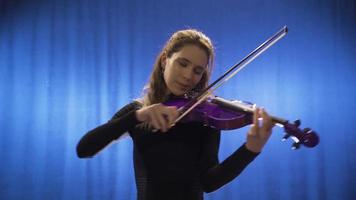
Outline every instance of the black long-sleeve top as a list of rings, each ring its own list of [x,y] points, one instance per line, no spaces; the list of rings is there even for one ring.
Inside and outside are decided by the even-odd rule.
[[[77,146],[77,153],[80,158],[85,158],[93,156],[111,142],[117,139],[127,131],[133,140],[134,148],[133,153],[137,194],[137,199],[142,200],[157,200],[161,199],[180,200],[198,200],[203,199],[203,192],[211,192],[219,188],[232,180],[239,175],[242,171],[258,154],[250,151],[243,145],[227,158],[223,162],[219,163],[218,156],[220,137],[220,131],[203,125],[199,122],[178,123],[165,133],[157,132],[152,132],[140,124],[134,112],[142,106],[137,102],[132,102],[124,107],[114,115],[110,121],[88,132],[80,141]]]

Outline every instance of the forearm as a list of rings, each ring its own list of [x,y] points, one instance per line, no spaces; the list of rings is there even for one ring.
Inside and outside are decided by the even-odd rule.
[[[258,154],[248,150],[244,144],[240,148],[235,151],[232,155],[227,158],[221,163],[211,168],[204,173],[201,177],[202,184],[205,192],[210,192],[214,191],[219,188],[231,181],[239,175],[246,167],[249,163],[253,161]]]
[[[79,142],[76,149],[78,158],[86,158],[94,156],[98,152],[105,147],[114,140],[118,139],[122,135],[137,124],[138,122],[135,116],[135,111],[132,111],[119,118],[111,120],[111,121],[95,128],[84,135]]]

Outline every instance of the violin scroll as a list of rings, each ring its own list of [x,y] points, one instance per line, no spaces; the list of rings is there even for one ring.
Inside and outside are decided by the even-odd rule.
[[[286,140],[290,137],[294,140],[293,149],[298,149],[302,145],[306,146],[311,148],[316,146],[319,142],[319,138],[316,132],[312,131],[309,127],[302,130],[298,127],[302,124],[300,120],[295,120],[294,123],[289,123],[289,121],[279,117],[271,116],[272,120],[275,124],[279,125],[284,128],[284,130],[286,133],[282,140]],[[234,111],[241,111],[245,113],[244,117],[247,118],[250,123],[252,123],[251,117],[253,113],[254,109],[252,103],[248,103],[241,101],[229,101],[219,97],[216,97],[211,101],[217,104],[224,108],[227,108]],[[246,125],[248,124],[243,124]]]
[[[319,142],[319,138],[315,131],[309,128],[304,128],[302,131],[299,127],[301,123],[300,120],[296,120],[293,124],[287,121],[283,123],[282,124],[286,133],[282,140],[287,140],[290,136],[294,141],[294,142],[292,146],[292,149],[299,149],[301,144],[302,144],[307,147],[311,148],[316,146]]]

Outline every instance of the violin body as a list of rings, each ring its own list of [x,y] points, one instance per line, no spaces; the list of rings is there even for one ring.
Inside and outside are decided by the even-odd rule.
[[[225,108],[214,103],[207,101],[202,104],[200,104],[193,109],[190,113],[181,120],[183,122],[197,121],[201,122],[205,125],[219,130],[231,130],[240,128],[253,123],[253,116],[251,113],[247,113],[242,111]],[[168,106],[176,106],[177,108],[182,110],[189,102],[189,100],[184,98],[179,98],[163,103]]]

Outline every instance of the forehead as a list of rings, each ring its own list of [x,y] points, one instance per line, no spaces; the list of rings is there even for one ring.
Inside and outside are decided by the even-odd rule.
[[[208,57],[206,53],[201,47],[194,45],[185,45],[177,52],[172,55],[172,58],[176,59],[181,58],[185,59],[194,64],[195,65],[205,67],[208,63]]]

